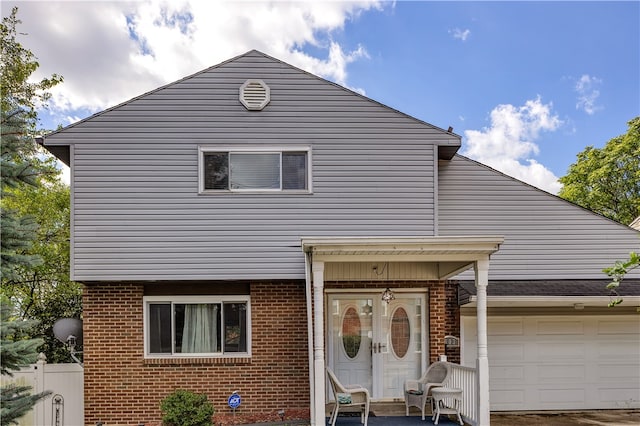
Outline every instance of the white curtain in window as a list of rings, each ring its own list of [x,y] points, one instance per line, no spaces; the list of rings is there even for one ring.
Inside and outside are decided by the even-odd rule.
[[[231,173],[230,188],[235,189],[280,189],[280,153],[232,153],[230,156],[230,163]]]
[[[185,307],[185,313],[182,342],[182,353],[211,353],[217,351],[217,316],[219,307],[215,304],[187,304]]]

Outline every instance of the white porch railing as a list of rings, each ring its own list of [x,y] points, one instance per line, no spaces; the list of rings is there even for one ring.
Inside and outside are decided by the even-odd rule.
[[[461,416],[465,422],[472,426],[476,426],[478,422],[477,404],[478,398],[477,373],[475,368],[463,366],[453,363],[448,363],[451,369],[451,373],[445,386],[450,387],[459,388],[463,390],[462,399],[460,410]]]

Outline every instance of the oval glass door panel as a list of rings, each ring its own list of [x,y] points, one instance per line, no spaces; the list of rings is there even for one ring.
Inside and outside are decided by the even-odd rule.
[[[358,313],[358,311],[353,307],[349,307],[346,311],[343,319],[342,328],[342,341],[345,352],[349,358],[354,359],[357,355],[360,349],[361,343],[361,331],[362,327]]]
[[[391,320],[391,328],[390,330],[392,347],[395,354],[398,358],[404,358],[409,348],[411,334],[410,323],[406,310],[400,306],[393,314]]]

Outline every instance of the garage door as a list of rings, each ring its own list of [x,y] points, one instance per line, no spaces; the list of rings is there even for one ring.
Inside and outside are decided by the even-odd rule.
[[[491,409],[495,411],[516,410],[555,410],[633,408],[640,408],[640,316],[528,316],[490,317],[488,323],[488,341],[490,372]],[[473,365],[476,355],[476,317],[463,317],[463,364]]]

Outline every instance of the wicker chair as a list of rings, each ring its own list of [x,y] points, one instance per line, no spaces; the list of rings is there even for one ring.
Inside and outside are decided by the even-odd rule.
[[[422,413],[422,420],[425,420],[425,412],[427,401],[432,400],[431,393],[431,388],[444,386],[450,374],[450,368],[447,362],[438,361],[431,364],[421,378],[417,380],[406,380],[404,384],[404,392],[406,411],[406,416],[409,416],[409,407],[414,406],[420,409]]]
[[[337,378],[332,370],[328,366],[326,369],[334,396],[335,401],[335,405],[331,414],[330,420],[330,424],[334,426],[340,409],[342,407],[357,406],[361,406],[361,423],[365,426],[367,426],[370,402],[370,398],[368,390],[360,385],[342,385]]]

